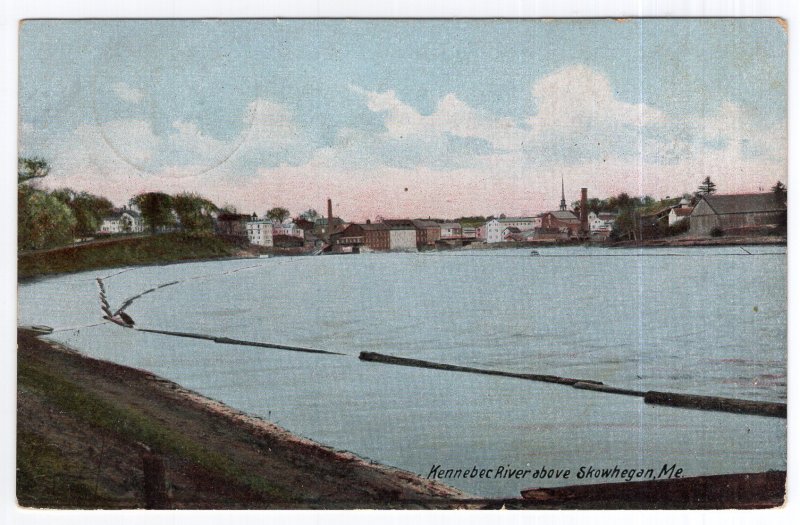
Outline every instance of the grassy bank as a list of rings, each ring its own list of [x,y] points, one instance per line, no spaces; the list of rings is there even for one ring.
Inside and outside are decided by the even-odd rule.
[[[57,344],[38,339],[31,333],[18,330],[17,497],[21,506],[52,508],[139,508],[147,506],[148,478],[145,456],[155,456],[164,468],[160,482],[165,498],[160,508],[210,508],[214,509],[261,508],[449,508],[461,505],[450,500],[463,494],[455,490],[404,471],[372,463],[346,452],[336,451],[290,433],[266,421],[248,416],[144,371],[86,357]]]
[[[18,256],[18,278],[22,279],[53,274],[75,272],[102,268],[167,263],[200,259],[209,259],[236,256],[243,253],[245,248],[230,241],[213,235],[192,235],[180,233],[171,233],[158,235],[106,240],[84,245],[72,246],[39,252],[23,253]]]

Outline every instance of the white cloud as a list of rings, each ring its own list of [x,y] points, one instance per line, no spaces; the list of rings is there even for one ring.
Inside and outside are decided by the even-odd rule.
[[[129,86],[123,82],[117,82],[111,86],[114,93],[122,100],[134,104],[138,104],[144,98],[144,94],[141,90]]]
[[[532,88],[532,94],[537,101],[538,111],[529,121],[535,131],[558,129],[570,132],[577,132],[600,125],[617,124],[626,124],[632,126],[646,126],[665,121],[666,117],[662,111],[643,104],[632,104],[621,101],[615,98],[610,82],[605,75],[584,65],[573,65],[555,72],[537,81]]]

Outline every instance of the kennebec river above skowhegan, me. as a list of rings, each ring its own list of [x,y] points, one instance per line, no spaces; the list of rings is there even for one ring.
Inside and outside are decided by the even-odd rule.
[[[452,469],[492,469],[492,476],[436,478],[477,496],[516,497],[523,488],[615,481],[611,479],[577,479],[580,468],[655,469],[675,465],[687,476],[786,469],[786,419],[643,404],[642,398],[574,389],[565,385],[359,361],[359,352],[374,352],[456,365],[520,373],[547,374],[598,381],[617,387],[786,403],[787,262],[785,246],[734,247],[623,249],[571,247],[541,248],[538,258],[521,249],[249,259],[89,271],[19,284],[19,324],[45,324],[57,329],[50,337],[93,357],[144,369],[313,440],[428,477]],[[325,355],[230,344],[144,332],[102,322],[96,277],[102,277],[112,310],[145,291],[169,283],[132,301],[125,310],[140,328],[191,333],[318,349],[345,355]],[[497,476],[498,468],[555,472],[543,479]],[[554,473],[571,470],[568,480]]]

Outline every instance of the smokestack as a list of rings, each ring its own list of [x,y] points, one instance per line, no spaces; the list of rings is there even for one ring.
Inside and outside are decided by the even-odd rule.
[[[327,227],[327,233],[331,233],[333,225],[332,204],[331,198],[327,199],[327,220],[328,218]]]
[[[587,188],[581,188],[580,216],[581,230],[584,234],[589,232],[588,215],[588,192]]]

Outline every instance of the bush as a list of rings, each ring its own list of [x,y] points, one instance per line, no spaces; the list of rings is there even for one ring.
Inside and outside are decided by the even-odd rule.
[[[715,227],[711,229],[710,234],[713,237],[720,237],[724,236],[724,231],[719,227]]]

